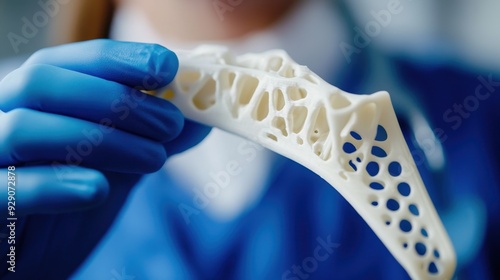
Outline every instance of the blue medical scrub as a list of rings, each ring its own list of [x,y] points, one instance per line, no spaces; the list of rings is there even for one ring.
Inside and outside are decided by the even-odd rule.
[[[164,170],[145,177],[135,189],[115,224],[99,246],[75,275],[75,279],[320,279],[408,279],[407,274],[367,225],[338,192],[309,170],[283,157],[277,157],[265,193],[256,206],[229,222],[217,222],[192,205],[192,194],[177,186]],[[487,73],[469,72],[429,62],[419,64],[409,59],[385,57],[396,74],[394,80],[403,85],[403,89],[416,95],[425,106],[430,123],[444,146],[447,162],[445,171],[437,181],[424,161],[418,167],[441,216],[453,221],[460,220],[468,198],[473,198],[486,208],[486,212],[476,211],[466,212],[482,216],[473,220],[485,220],[484,229],[480,229],[472,236],[475,246],[457,273],[460,279],[489,279],[500,276],[498,253],[500,249],[500,193],[500,155],[499,138],[500,76]],[[380,89],[367,82],[378,74],[367,69],[367,60],[360,56],[353,63],[345,65],[346,73],[329,81],[349,92],[373,92]],[[403,116],[400,121],[410,147],[415,156],[423,155],[415,144],[411,128]],[[470,224],[451,223],[448,229],[453,236],[462,236],[473,231]],[[180,205],[192,206],[188,223],[179,208]],[[454,104],[463,105],[461,112]],[[482,85],[478,95],[475,90]]]

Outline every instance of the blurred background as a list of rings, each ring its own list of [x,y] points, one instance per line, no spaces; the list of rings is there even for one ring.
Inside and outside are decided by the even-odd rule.
[[[19,46],[19,52],[16,52],[11,43],[8,36],[10,32],[22,35],[23,17],[31,18],[31,16],[41,8],[36,3],[36,1],[18,1],[0,0],[0,47],[0,59],[2,59],[18,55],[29,54],[42,47],[49,45],[49,24],[44,28],[40,28],[38,35],[33,37],[29,44],[23,44]]]
[[[391,22],[376,36],[371,38],[373,43],[386,52],[408,56],[425,61],[434,59],[445,60],[455,63],[460,62],[470,69],[476,68],[486,71],[499,71],[500,65],[500,0],[480,0],[476,1],[456,0],[443,0],[439,1],[425,0],[399,0],[403,12],[392,15]],[[62,9],[52,14],[41,9],[38,1],[25,1],[0,0],[0,77],[2,77],[3,64],[8,65],[8,61],[23,62],[19,57],[27,57],[38,49],[70,40],[67,33],[68,26],[63,24],[66,19],[76,17],[71,11],[76,9]],[[335,1],[344,1],[352,17],[355,26],[363,28],[374,19],[374,13],[386,9],[391,0],[331,0]],[[98,24],[106,10],[94,9],[92,13],[92,19],[87,21],[77,29],[83,32]],[[58,0],[74,7],[85,1],[104,2],[99,0]]]
[[[441,52],[451,58],[459,58],[464,62],[473,66],[485,68],[496,69],[500,68],[500,18],[498,14],[500,10],[500,1],[492,0],[469,1],[465,0],[444,0],[440,1],[424,0],[415,1],[407,0],[400,0],[402,8],[412,12],[404,12],[394,16],[391,23],[377,37],[373,38],[373,42],[390,51],[399,52],[412,55],[423,55],[429,52]],[[50,32],[55,22],[68,15],[63,12],[51,17],[46,25],[39,25],[37,34],[26,43],[20,43],[17,48],[12,46],[8,34],[22,35],[23,21],[24,17],[32,21],[33,17],[40,8],[36,1],[20,1],[0,0],[0,59],[6,58],[18,55],[27,55],[38,49],[58,41],[56,32]],[[388,0],[355,0],[347,1],[343,0],[351,10],[355,21],[362,25],[373,18],[371,12],[386,9]],[[75,6],[80,0],[66,1]],[[43,23],[42,17],[39,22]],[[59,29],[58,33],[64,32]]]

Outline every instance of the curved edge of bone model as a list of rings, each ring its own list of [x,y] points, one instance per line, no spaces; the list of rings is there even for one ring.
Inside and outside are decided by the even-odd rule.
[[[347,93],[329,84],[307,68],[296,63],[283,50],[274,50],[257,54],[233,55],[228,49],[218,46],[201,46],[191,51],[178,51],[180,67],[176,77],[170,85],[153,94],[171,101],[190,119],[210,126],[219,128],[257,142],[267,148],[301,164],[323,178],[347,200],[362,217],[413,279],[451,279],[455,270],[456,260],[454,249],[423,183],[401,131],[388,92],[379,92],[369,95],[358,95]]]

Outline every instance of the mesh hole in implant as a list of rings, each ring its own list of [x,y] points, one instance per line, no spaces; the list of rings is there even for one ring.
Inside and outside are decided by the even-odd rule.
[[[358,140],[362,140],[362,138],[357,132],[353,131],[351,131],[350,134],[354,139]]]
[[[401,230],[402,231],[406,233],[410,232],[412,230],[412,226],[410,222],[411,221],[409,221],[405,219],[403,219],[402,221],[401,219],[399,226]]]
[[[240,79],[239,92],[239,102],[241,105],[245,105],[249,103],[255,92],[257,88],[259,83],[258,79],[252,76],[247,75],[243,75]]]
[[[229,90],[233,87],[236,76],[237,75],[233,72],[222,70],[220,73],[219,80],[220,78],[221,84],[220,82],[221,88],[221,90]]]
[[[308,139],[310,144],[313,144],[317,142],[321,139],[324,140],[328,135],[330,131],[330,129],[326,116],[326,110],[324,106],[325,105],[323,105],[316,109],[316,110],[313,124],[309,133],[309,139]]]
[[[434,262],[430,262],[429,266],[428,267],[428,272],[432,274],[437,274],[439,271],[435,263]]]
[[[289,119],[291,123],[292,128],[292,132],[297,134],[298,133],[302,130],[305,123],[307,117],[308,111],[307,107],[303,106],[295,106],[290,109],[289,115]]]
[[[398,191],[401,195],[406,197],[410,195],[411,191],[411,188],[408,183],[404,182],[398,184]]]
[[[277,56],[270,59],[269,62],[268,66],[269,70],[276,72],[278,72],[281,68],[283,64],[283,59],[284,58]]]
[[[318,143],[320,142],[313,144],[313,149],[316,155],[320,157],[321,159],[325,161],[329,160],[332,156],[331,149],[327,148],[329,147],[328,145],[324,145],[324,143]]]
[[[285,64],[280,70],[281,73],[278,73],[283,77],[287,78],[291,78],[295,77],[295,70],[292,66],[288,65]]]
[[[273,91],[273,102],[274,108],[278,111],[279,111],[283,109],[285,105],[285,101],[283,93],[281,89],[277,89]]]
[[[236,76],[237,75],[233,72],[229,72],[228,77],[228,81],[229,87],[233,87],[232,86],[234,83]]]
[[[379,172],[379,167],[378,163],[371,161],[373,162],[369,162],[366,167],[366,170],[369,175],[373,177],[377,175]]]
[[[343,147],[343,151],[348,154],[350,154],[356,151],[357,150],[355,146],[353,146],[355,145],[349,142],[345,142],[347,143],[344,143]]]
[[[278,140],[276,136],[270,133],[267,133],[266,136],[268,138],[276,142],[278,141],[276,140]]]
[[[198,71],[184,71],[177,74],[176,80],[180,87],[184,92],[188,92],[190,90],[190,86],[194,85],[197,81],[199,81],[201,77],[201,73]]]
[[[390,163],[388,167],[389,174],[395,177],[399,176],[401,174],[402,170],[402,168],[399,162],[395,161],[394,161]]]
[[[426,246],[425,244],[421,242],[417,242],[415,245],[415,249],[416,253],[420,256],[424,256],[426,254],[427,250]]]
[[[386,206],[389,210],[393,211],[397,211],[400,207],[399,202],[394,199],[389,199],[386,204]]]
[[[383,217],[382,217],[385,224],[386,225],[388,226],[391,225],[392,221],[391,217],[389,215],[385,215],[384,213]]]
[[[314,149],[314,153],[318,156],[322,155],[321,154],[321,149],[317,146],[316,146],[312,149]]]
[[[398,238],[399,242],[404,249],[407,249],[408,247],[408,241],[406,237],[402,236],[401,236]]]
[[[351,159],[349,162],[349,166],[351,167],[353,171],[357,171],[357,167]]]
[[[414,204],[410,204],[409,207],[409,209],[410,213],[411,213],[416,216],[419,216],[419,211],[418,207]]]
[[[434,256],[439,259],[440,257],[439,251],[436,249],[433,251]]]
[[[343,143],[343,151],[348,154],[350,154],[356,151],[357,149],[357,148],[354,142],[356,142],[357,141],[349,142],[350,141]],[[358,141],[362,139],[360,135],[356,132],[351,130],[350,135],[354,140],[358,140]],[[361,163],[361,159],[357,158],[356,160]]]
[[[266,90],[262,95],[252,115],[252,116],[255,120],[260,121],[264,120],[268,115],[269,111],[269,94]]]
[[[421,235],[426,238],[428,238],[429,235],[428,234],[427,230],[424,228],[422,228],[421,231]]]
[[[383,148],[377,146],[373,146],[371,150],[372,155],[373,155],[377,157],[383,158],[387,156],[387,154],[384,149],[381,149]]]
[[[376,190],[383,190],[384,188],[384,187],[383,183],[379,182],[371,182],[369,185],[371,189]]]
[[[290,99],[294,101],[300,100],[306,98],[307,94],[307,92],[304,88],[294,87],[290,87],[287,89],[287,93]]]
[[[385,141],[387,138],[387,133],[384,127],[380,125],[378,125],[377,129],[377,133],[375,137],[375,140],[378,141]]]
[[[341,109],[351,105],[351,103],[348,99],[343,96],[339,94],[334,94],[330,96],[330,104],[333,109]]]
[[[215,104],[216,100],[215,99],[216,84],[215,79],[211,78],[207,80],[203,86],[197,93],[193,98],[192,101],[195,107],[200,110],[205,110],[211,107]]]
[[[308,75],[304,76],[305,79],[310,82],[317,85],[318,83],[319,85],[319,81],[315,77],[310,75]]]
[[[282,135],[286,137],[287,135],[288,137],[288,133],[286,129],[286,124],[284,118],[280,117],[275,117],[272,122],[272,125],[276,128],[280,130]]]

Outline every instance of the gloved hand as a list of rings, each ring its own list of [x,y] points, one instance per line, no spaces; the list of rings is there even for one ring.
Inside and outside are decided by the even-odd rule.
[[[127,195],[143,174],[157,171],[169,155],[180,152],[198,143],[208,132],[209,128],[185,121],[180,111],[167,101],[144,94],[139,90],[152,90],[167,85],[176,76],[178,61],[174,53],[158,45],[120,42],[108,40],[94,40],[45,49],[37,52],[18,69],[12,72],[0,82],[0,231],[10,230],[4,225],[13,222],[6,219],[8,203],[8,180],[15,183],[15,204],[14,217],[17,217],[15,245],[4,235],[0,235],[2,279],[66,279],[86,257],[107,230],[126,199]],[[7,255],[11,250],[10,246],[15,246],[15,274],[8,271]],[[8,166],[15,166],[13,173],[8,174]]]

